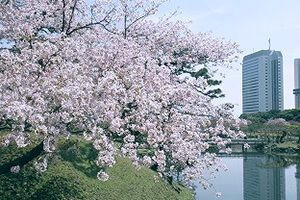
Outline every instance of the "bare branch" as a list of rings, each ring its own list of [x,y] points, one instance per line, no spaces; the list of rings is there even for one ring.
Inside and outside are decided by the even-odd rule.
[[[70,35],[75,32],[83,29],[91,29],[93,25],[94,26],[97,25],[101,25],[103,28],[109,32],[114,33],[112,34],[117,34],[117,33],[110,30],[103,24],[101,23],[103,23],[102,19],[101,21],[87,24],[83,26],[75,28],[71,31],[66,34],[69,35]]]
[[[125,29],[126,33],[128,29],[133,25],[139,21],[153,14],[150,14],[159,7],[162,3],[161,3],[159,4],[158,4],[152,8],[147,12],[143,15],[137,18],[130,23]]]
[[[107,31],[114,34],[118,34],[117,33],[111,30],[106,27],[109,23],[107,19],[112,12],[116,10],[115,9],[114,7],[112,10],[108,12],[106,16],[101,20],[97,22],[92,22],[82,26],[75,28],[65,34],[70,35],[75,32],[83,29],[89,29],[93,27],[91,26],[99,25]],[[106,22],[106,24],[103,23]]]
[[[125,15],[124,18],[124,36],[125,40],[127,36],[127,26],[126,28],[127,24],[127,15]]]
[[[66,4],[65,0],[61,1],[63,2],[63,8],[62,21],[62,32],[64,32],[65,28],[65,22],[66,24],[65,19],[66,18],[65,13]]]
[[[72,8],[71,16],[70,17],[67,30],[66,31],[66,32],[70,32],[69,31],[71,27],[71,25],[74,15],[74,14],[78,0],[75,0],[74,5]]]

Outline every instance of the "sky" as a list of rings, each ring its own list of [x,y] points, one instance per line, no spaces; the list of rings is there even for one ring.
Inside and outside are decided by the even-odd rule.
[[[221,103],[229,102],[235,105],[234,115],[239,116],[242,112],[242,60],[243,56],[260,50],[269,48],[268,38],[271,38],[271,50],[281,51],[283,55],[284,100],[284,109],[289,109],[294,108],[294,97],[293,93],[294,85],[294,58],[300,58],[300,0],[253,0],[249,1],[235,0],[171,0],[161,7],[161,12],[169,12],[175,10],[181,11],[177,18],[183,20],[191,20],[190,28],[195,32],[211,32],[213,36],[220,37],[238,43],[243,52],[240,56],[240,61],[233,66],[233,69],[223,69],[219,72],[227,74],[221,86],[221,88],[227,97],[219,99],[217,103]]]

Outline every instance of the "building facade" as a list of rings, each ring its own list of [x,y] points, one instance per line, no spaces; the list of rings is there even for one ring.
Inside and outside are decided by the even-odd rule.
[[[266,50],[262,50],[249,55],[248,55],[243,58],[242,80],[243,108],[243,113],[247,113],[266,112],[272,110],[283,110],[283,62],[282,53],[279,51]]]
[[[294,60],[294,88],[293,92],[295,96],[295,107],[296,109],[300,109],[300,58]]]

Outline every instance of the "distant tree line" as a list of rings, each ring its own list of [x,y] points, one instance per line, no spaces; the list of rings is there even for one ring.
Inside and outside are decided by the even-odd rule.
[[[287,109],[289,110],[280,111],[276,110],[272,110],[268,112],[261,112],[250,114],[243,114],[239,117],[242,119],[245,119],[250,121],[253,123],[264,123],[271,119],[281,118],[286,120],[287,121],[293,121],[300,122],[300,109]]]
[[[252,135],[264,137],[268,139],[269,142],[273,140],[278,143],[283,143],[287,136],[289,136],[292,138],[298,138],[296,143],[300,143],[300,109],[290,109],[288,110],[280,111],[274,110],[267,112],[262,112],[250,114],[243,114],[239,117],[248,121],[248,125],[243,128],[243,130],[248,136]]]

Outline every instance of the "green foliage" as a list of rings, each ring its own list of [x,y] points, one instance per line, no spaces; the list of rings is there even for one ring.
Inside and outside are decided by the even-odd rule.
[[[30,200],[46,199],[49,200],[89,199],[102,200],[117,200],[177,199],[182,200],[189,199],[193,199],[193,195],[191,191],[176,183],[172,185],[157,177],[157,173],[147,168],[143,167],[137,171],[128,158],[118,158],[115,166],[107,170],[110,176],[109,180],[105,182],[101,182],[95,177],[99,169],[92,160],[96,159],[97,153],[92,147],[91,144],[84,141],[77,137],[73,137],[68,140],[63,140],[59,141],[59,150],[52,155],[47,171],[39,175],[33,167],[34,160],[25,165],[18,174],[8,173],[0,175],[0,199],[11,200]],[[0,147],[0,154],[1,162],[8,162],[16,157],[22,155],[34,147],[31,146],[27,149],[12,147]]]
[[[222,83],[222,81],[213,79],[213,75],[209,72],[207,67],[204,67],[197,70],[193,65],[187,64],[183,64],[179,66],[176,66],[179,63],[170,63],[176,67],[174,71],[175,75],[188,74],[191,76],[197,79],[201,77],[205,80],[207,81],[208,87],[203,91],[199,91],[203,94],[212,98],[218,98],[223,97],[225,96],[220,88],[216,88],[214,89],[211,87],[218,86]],[[205,64],[205,58],[203,61],[204,61]]]
[[[256,136],[266,137],[270,141],[274,141],[278,143],[283,143],[287,136],[291,140],[295,142],[300,143],[300,109],[289,109],[291,110],[277,111],[262,112],[251,114],[241,114],[240,118],[248,120],[252,123],[243,128],[243,130],[247,135],[251,137]],[[291,123],[288,125],[281,125],[275,126],[266,124],[267,121],[271,119],[277,119],[282,118],[286,120],[286,121]]]
[[[242,132],[243,131],[247,133],[256,132],[259,130],[262,130],[264,127],[265,126],[261,123],[253,123],[249,125],[246,125],[248,126],[242,128]]]
[[[201,77],[206,80],[209,87],[210,88],[214,86],[219,86],[222,82],[223,81],[213,79],[213,76],[211,75],[206,67],[205,67],[203,68],[202,68],[197,71],[192,72],[190,73],[192,77],[198,78]],[[203,91],[203,95],[204,94],[212,98],[218,98],[223,97],[225,96],[220,88],[215,88],[217,89],[210,89],[206,91]]]
[[[286,120],[287,121],[293,121],[300,122],[300,109],[291,109],[287,110],[281,111],[274,110],[267,112],[261,112],[250,114],[242,114],[240,117],[240,118],[249,120],[253,123],[263,123],[269,120],[269,119],[282,118]]]
[[[264,131],[269,130],[276,127],[269,127],[264,124],[265,123],[269,120],[271,119],[282,118],[286,120],[287,121],[291,121],[300,122],[300,110],[298,109],[289,109],[291,110],[278,111],[274,110],[267,112],[261,112],[250,114],[243,114],[239,117],[242,119],[250,120],[251,124],[244,128],[243,131],[247,132],[251,132]],[[280,127],[283,129],[289,131],[294,130],[290,129],[292,127],[290,127]],[[295,127],[294,128],[296,131]]]

